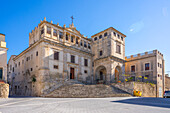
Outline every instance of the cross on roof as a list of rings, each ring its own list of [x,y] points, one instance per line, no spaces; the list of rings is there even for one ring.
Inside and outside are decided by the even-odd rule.
[[[72,16],[71,15],[72,22],[73,24],[73,21],[74,17]]]

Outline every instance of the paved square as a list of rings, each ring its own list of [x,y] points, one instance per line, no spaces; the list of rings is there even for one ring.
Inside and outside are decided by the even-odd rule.
[[[23,97],[19,98],[0,99],[0,113],[169,113],[170,111],[170,99],[168,98],[147,98],[127,97],[123,97],[103,98],[48,98],[28,97],[21,98]]]

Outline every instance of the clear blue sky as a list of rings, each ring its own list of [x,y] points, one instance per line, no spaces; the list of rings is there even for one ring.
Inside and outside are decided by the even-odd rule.
[[[0,33],[6,34],[6,40],[8,49],[8,60],[11,55],[18,55],[22,51],[28,47],[29,37],[29,32],[34,29],[34,27],[38,25],[43,18],[46,17],[48,21],[53,21],[53,23],[59,23],[62,27],[65,23],[67,27],[71,22],[70,18],[72,15],[75,17],[74,24],[79,31],[86,36],[90,37],[90,36],[111,26],[115,28],[126,35],[126,56],[152,50],[157,49],[164,54],[164,58],[166,63],[166,71],[170,71],[170,39],[169,35],[170,31],[170,0],[41,0],[43,1],[37,0],[0,0],[1,5],[0,10]]]

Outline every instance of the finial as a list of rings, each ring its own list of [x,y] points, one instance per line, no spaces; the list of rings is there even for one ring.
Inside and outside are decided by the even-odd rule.
[[[59,26],[59,23],[57,23],[57,26]]]
[[[42,20],[39,21],[42,22]]]
[[[46,21],[46,17],[44,17],[44,21]]]
[[[63,27],[66,28],[66,24],[64,24]]]
[[[53,23],[53,21],[50,22]]]
[[[73,25],[73,21],[74,17],[72,16],[71,15],[72,23]]]

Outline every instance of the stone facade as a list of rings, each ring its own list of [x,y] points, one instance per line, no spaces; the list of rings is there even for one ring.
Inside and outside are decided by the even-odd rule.
[[[7,50],[9,49],[6,48],[5,35],[4,34],[0,34],[0,80],[2,80],[6,82],[7,80]]]
[[[0,98],[8,98],[9,94],[9,84],[4,83],[0,83]]]
[[[126,75],[128,75],[134,79],[132,80],[138,81],[152,83],[157,84],[157,97],[162,97],[165,87],[164,82],[165,82],[164,65],[164,61],[163,54],[161,54],[158,50],[154,50],[152,51],[143,53],[135,55],[131,55],[130,57],[125,57],[126,62],[125,65],[125,69]]]
[[[125,83],[113,83],[112,85],[115,87],[125,91],[132,95],[133,95],[133,91],[141,91],[142,93],[142,95],[140,96],[145,97],[157,97],[156,92],[156,86],[157,85],[148,83],[140,82],[127,82]]]
[[[165,75],[165,91],[170,91],[170,77],[167,75],[169,74]]]
[[[73,23],[68,27],[65,25],[61,26],[58,24],[53,24],[53,22],[48,22],[45,17],[38,25],[29,35],[29,47],[17,56],[13,55],[10,59],[8,63],[8,81],[10,85],[10,94],[13,95],[39,96],[48,94],[63,85],[69,81],[75,81],[80,83],[89,84],[109,84],[113,82],[121,81],[125,80],[125,68],[126,70],[125,61],[126,63],[125,54],[125,37],[127,36],[112,27],[111,27],[92,36],[88,38],[81,34],[76,28]]]

